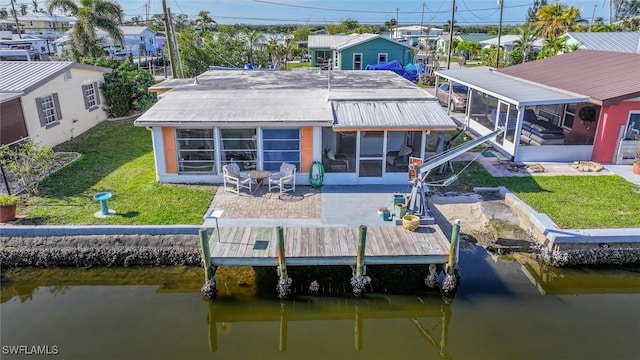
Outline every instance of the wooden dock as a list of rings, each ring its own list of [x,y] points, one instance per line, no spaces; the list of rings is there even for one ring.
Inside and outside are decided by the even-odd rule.
[[[370,265],[395,264],[446,264],[449,256],[450,243],[437,225],[421,226],[415,233],[399,226],[368,227],[366,236],[365,263]],[[286,227],[284,231],[284,238],[286,265],[291,266],[320,265],[356,265],[358,235],[359,227]],[[210,228],[209,246],[212,266],[224,265],[245,266],[278,266],[277,243],[277,228],[219,227],[220,240],[216,228]]]

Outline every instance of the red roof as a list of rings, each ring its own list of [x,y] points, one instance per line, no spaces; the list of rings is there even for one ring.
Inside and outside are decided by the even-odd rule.
[[[615,104],[619,101],[640,96],[640,54],[623,53],[588,50],[580,50],[536,61],[517,65],[497,70],[501,73],[545,85],[561,89],[590,97],[593,103],[601,105]]]

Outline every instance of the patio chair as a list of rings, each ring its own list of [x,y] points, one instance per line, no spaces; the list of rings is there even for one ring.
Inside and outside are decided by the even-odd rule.
[[[241,189],[248,189],[250,193],[252,190],[252,179],[241,175],[239,166],[235,163],[230,163],[223,166],[223,182],[225,190],[231,191],[239,195]]]
[[[409,161],[409,157],[413,152],[413,147],[406,145],[402,145],[400,149],[396,151],[391,151],[387,152],[386,156],[386,160],[387,164],[396,168],[408,168]]]
[[[284,192],[295,191],[295,182],[296,166],[292,164],[284,162],[281,166],[279,172],[271,175],[268,179],[269,191],[273,189],[278,189],[281,196]]]

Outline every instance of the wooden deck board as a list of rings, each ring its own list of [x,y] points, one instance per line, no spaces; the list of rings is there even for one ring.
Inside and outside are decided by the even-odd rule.
[[[365,253],[368,263],[384,264],[382,263],[399,264],[420,261],[438,261],[436,263],[445,263],[448,255],[449,242],[437,226],[421,229],[416,232],[407,231],[401,227],[380,226],[382,227],[368,227]],[[295,264],[321,265],[326,264],[349,264],[355,262],[359,232],[359,227],[293,227],[284,229],[286,257]],[[218,242],[216,229],[214,229],[209,240],[212,262],[216,264],[272,265],[276,263],[277,232],[275,228],[219,228],[222,241]],[[257,240],[268,241],[267,250],[255,250],[254,245]]]

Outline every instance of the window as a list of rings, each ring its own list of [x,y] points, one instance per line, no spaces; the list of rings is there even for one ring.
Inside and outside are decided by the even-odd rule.
[[[178,169],[179,173],[215,173],[215,150],[213,129],[176,129],[176,136],[178,159]]]
[[[386,53],[379,53],[378,56],[378,63],[385,63],[387,62],[388,54]]]
[[[61,111],[58,95],[57,92],[53,94],[47,95],[42,97],[36,98],[36,105],[38,110],[40,121],[42,127],[50,128],[56,125],[62,120]]]
[[[353,70],[362,70],[362,53],[356,53],[354,54],[353,55]]]
[[[555,125],[559,125],[561,108],[561,105],[543,105],[538,107],[538,113],[539,117],[541,117],[545,120],[554,124]]]
[[[562,125],[562,127],[569,128],[567,129],[571,129],[573,128],[573,124],[575,117],[577,104],[573,103],[571,104],[566,104],[564,114]]]
[[[220,149],[222,165],[233,162],[237,163],[241,170],[256,170],[257,166],[257,154],[256,129],[222,129],[221,132],[222,148]]]
[[[273,171],[278,171],[283,162],[294,164],[300,172],[300,133],[299,129],[265,129],[263,132],[263,166],[264,170]]]
[[[94,81],[94,83],[82,86],[83,95],[84,99],[85,109],[88,109],[90,111],[97,109],[100,102],[100,98],[98,90],[98,83]]]

